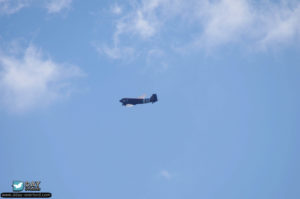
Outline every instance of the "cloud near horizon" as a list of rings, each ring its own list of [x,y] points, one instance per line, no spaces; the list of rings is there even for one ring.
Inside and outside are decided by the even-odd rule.
[[[23,112],[38,107],[47,105],[61,98],[66,97],[71,93],[73,89],[71,83],[71,79],[81,77],[84,75],[78,67],[67,64],[57,63],[50,59],[44,57],[41,50],[30,44],[23,52],[21,56],[18,56],[12,53],[8,54],[0,53],[0,89],[1,93],[0,97],[2,105],[6,108],[15,112]]]
[[[139,49],[142,44],[148,44],[148,51],[152,48],[162,48],[165,46],[169,46],[177,48],[184,48],[188,46],[208,51],[225,45],[236,43],[252,48],[267,50],[271,47],[278,46],[287,45],[295,41],[299,41],[300,33],[300,2],[293,0],[284,0],[277,2],[266,1],[258,2],[243,0],[220,0],[216,1],[202,0],[198,1],[194,0],[190,0],[188,5],[184,0],[143,0],[132,5],[130,8],[120,13],[119,18],[114,22],[115,30],[112,36],[112,47],[108,49],[107,44],[100,47],[105,55],[113,59],[120,59],[122,54],[122,49]],[[161,42],[154,42],[158,40]]]

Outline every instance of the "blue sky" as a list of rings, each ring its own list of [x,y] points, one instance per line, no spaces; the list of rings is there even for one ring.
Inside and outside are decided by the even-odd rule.
[[[158,198],[253,199],[298,199],[300,195],[299,123],[300,113],[299,75],[300,71],[300,2],[295,0],[269,1],[228,0],[188,0],[95,1],[61,0],[0,0],[0,155],[1,159],[0,174],[0,192],[11,191],[12,180],[40,180],[42,190],[52,192],[54,198],[136,198],[143,199]],[[138,105],[130,108],[122,107],[118,100],[124,97],[135,97],[157,93],[159,101],[154,104]]]

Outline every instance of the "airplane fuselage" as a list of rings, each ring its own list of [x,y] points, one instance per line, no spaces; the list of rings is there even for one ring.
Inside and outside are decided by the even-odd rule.
[[[142,104],[149,103],[150,102],[150,98],[143,99],[135,98],[123,98],[119,101],[123,104],[122,105],[126,106],[124,105],[131,105]]]
[[[158,95],[154,94],[149,98],[123,98],[119,101],[121,102],[123,106],[132,105],[143,104],[152,102],[153,103],[157,101],[157,96]]]

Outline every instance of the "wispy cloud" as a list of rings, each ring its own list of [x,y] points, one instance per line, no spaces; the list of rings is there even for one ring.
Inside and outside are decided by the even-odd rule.
[[[157,27],[161,24],[157,19],[153,11],[160,3],[160,1],[154,2],[156,1],[150,1],[149,3],[144,2],[141,6],[137,5],[132,9],[128,12],[124,13],[118,5],[113,5],[113,13],[118,13],[120,16],[115,25],[115,32],[113,33],[112,40],[113,43],[110,48],[107,44],[104,44],[96,47],[98,52],[103,53],[109,57],[113,59],[121,59],[125,57],[127,58],[128,54],[132,54],[132,52],[135,52],[134,46],[124,45],[122,40],[119,38],[125,35],[132,35],[137,36],[143,39],[149,38],[155,35]]]
[[[122,7],[117,4],[116,4],[112,6],[111,11],[113,14],[118,15],[122,14]]]
[[[159,176],[165,179],[169,180],[173,177],[170,173],[170,172],[166,170],[162,170],[161,172],[160,170]]]
[[[0,88],[1,94],[0,96],[2,104],[10,110],[17,112],[22,112],[34,108],[47,105],[62,97],[69,95],[72,91],[71,79],[82,76],[83,74],[78,67],[66,64],[58,63],[55,62],[49,58],[45,58],[42,53],[41,50],[32,45],[26,48],[21,56],[10,54],[0,53]]]
[[[17,13],[19,11],[25,7],[31,5],[33,2],[33,0],[0,0],[0,15],[8,15]],[[72,0],[43,0],[44,3],[45,1],[45,6],[49,14],[50,13],[58,13],[71,7]]]
[[[134,54],[134,49],[130,47],[122,46],[115,45],[114,47],[109,47],[105,45],[100,48],[101,47],[96,47],[98,52],[98,53],[107,55],[109,57],[113,59],[117,59],[126,58],[128,60],[132,58]]]
[[[29,5],[30,0],[0,0],[0,15],[8,15],[13,14],[19,11],[23,8]]]
[[[58,13],[62,11],[62,10],[69,9],[71,5],[72,1],[73,0],[49,0],[46,5],[46,7],[49,13]]]
[[[290,42],[299,39],[300,33],[300,3],[293,3],[287,4],[276,4],[269,8],[269,15],[263,14],[259,16],[262,23],[263,36],[260,38],[259,43],[263,48],[265,48],[271,45],[276,45],[285,44]]]
[[[204,6],[199,6],[199,11],[201,14],[198,19],[203,29],[203,32],[200,32],[201,43],[207,45],[206,47],[214,46],[226,43],[233,41],[239,40],[241,36],[245,33],[244,30],[248,28],[252,22],[253,18],[249,5],[246,0],[222,0],[215,2],[205,2]]]
[[[140,51],[142,47],[145,51],[145,46],[140,43],[147,44],[148,50],[155,48],[165,48],[166,46],[179,47],[192,46],[201,49],[208,50],[233,43],[237,43],[246,47],[260,48],[267,49],[272,46],[286,44],[292,41],[299,41],[300,33],[300,2],[295,0],[265,1],[257,2],[246,0],[219,0],[215,1],[205,0],[192,0],[188,1],[180,0],[141,0],[143,1],[131,4],[131,9],[128,9],[120,14],[119,19],[115,22],[115,30],[112,37],[114,49],[121,49],[125,46]],[[157,41],[162,42],[153,42],[153,37]]]

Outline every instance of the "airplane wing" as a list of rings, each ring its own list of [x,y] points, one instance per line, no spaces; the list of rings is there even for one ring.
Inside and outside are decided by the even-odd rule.
[[[124,105],[127,107],[131,107],[135,105],[129,104]]]
[[[146,95],[146,94],[141,95],[143,96],[138,97],[138,99],[145,99]]]

